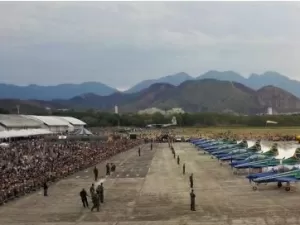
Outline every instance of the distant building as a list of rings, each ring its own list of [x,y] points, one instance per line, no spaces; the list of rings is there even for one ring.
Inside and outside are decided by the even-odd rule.
[[[159,113],[163,115],[167,115],[178,114],[182,113],[182,114],[186,112],[181,108],[173,108],[169,110],[163,110],[158,108],[152,107],[154,108],[150,108],[138,111],[138,114],[152,114]]]
[[[267,112],[268,115],[273,115],[273,111],[272,107],[268,107]]]
[[[138,114],[151,114],[160,113],[164,115],[165,115],[166,112],[165,111],[158,108],[152,107],[154,108],[150,108],[138,111]]]
[[[181,108],[173,108],[171,109],[166,111],[166,114],[183,114],[186,112]]]

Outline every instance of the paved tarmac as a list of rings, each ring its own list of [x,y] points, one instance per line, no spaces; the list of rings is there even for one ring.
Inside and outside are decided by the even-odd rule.
[[[156,144],[151,152],[149,144],[142,147],[142,156],[138,156],[136,148],[113,157],[109,162],[115,163],[117,167],[116,172],[108,177],[104,176],[106,162],[101,163],[98,167],[101,175],[97,183],[103,181],[105,189],[105,203],[101,205],[100,212],[92,212],[88,209],[83,208],[79,195],[80,190],[84,187],[88,190],[93,180],[92,168],[78,173],[64,180],[58,182],[49,188],[49,197],[43,197],[42,191],[29,195],[0,207],[0,225],[72,225],[76,224],[89,225],[200,225],[286,225],[300,224],[300,189],[294,185],[291,191],[287,192],[272,185],[261,186],[258,191],[254,192],[245,177],[233,175],[231,169],[226,166],[220,166],[216,160],[199,152],[189,143],[174,143],[175,152],[181,157],[181,163],[186,162],[186,175],[182,175],[182,165],[178,166],[169,149],[167,144]],[[196,196],[196,212],[190,212],[189,207],[189,186],[188,177],[190,173],[194,173],[194,188]]]

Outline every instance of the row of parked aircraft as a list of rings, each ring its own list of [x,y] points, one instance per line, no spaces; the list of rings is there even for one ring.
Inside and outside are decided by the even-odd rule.
[[[206,153],[210,154],[212,158],[217,158],[221,164],[227,161],[236,174],[238,171],[248,169],[249,173],[246,177],[252,185],[253,190],[257,190],[259,185],[263,183],[277,183],[278,188],[282,187],[283,183],[286,183],[285,190],[290,192],[290,182],[300,182],[300,148],[298,148],[288,156],[283,157],[279,154],[278,147],[276,143],[270,149],[262,149],[259,140],[254,145],[249,147],[247,141],[245,140],[238,143],[234,140],[225,139],[221,140],[203,139],[195,139],[190,141],[200,150],[202,150]],[[261,171],[259,172],[250,174],[250,170],[257,169]],[[262,172],[264,168],[265,172]]]

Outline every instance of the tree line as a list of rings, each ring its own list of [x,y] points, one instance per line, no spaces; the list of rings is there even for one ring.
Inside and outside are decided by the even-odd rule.
[[[159,113],[151,114],[136,114],[132,113],[122,114],[116,114],[104,112],[96,112],[92,110],[83,112],[73,111],[57,112],[53,112],[53,115],[62,116],[71,116],[85,121],[89,127],[125,126],[145,127],[148,124],[158,124],[171,123],[172,116],[176,117],[178,126],[226,126],[242,126],[261,127],[266,126],[266,121],[269,120],[277,122],[279,124],[271,124],[267,126],[300,126],[300,115],[273,115],[251,116],[238,116],[230,114],[212,113],[191,113],[177,114],[165,116]]]

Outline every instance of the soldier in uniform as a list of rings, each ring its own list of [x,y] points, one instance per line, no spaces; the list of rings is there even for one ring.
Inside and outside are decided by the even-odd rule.
[[[103,203],[104,201],[104,190],[103,183],[102,183],[98,186],[99,188],[99,194],[100,202]]]
[[[189,178],[190,184],[190,188],[193,188],[193,174],[191,174]]]
[[[183,165],[183,175],[185,175],[185,162]]]
[[[108,162],[106,165],[106,175],[110,175],[110,167]]]
[[[93,207],[91,208],[91,212],[92,211],[96,208],[99,213],[100,206],[99,197],[97,193],[94,193],[92,196]]]
[[[95,193],[94,182],[90,188],[90,193],[92,197],[94,193]]]
[[[141,153],[141,150],[139,146],[138,150],[138,154],[140,157]]]
[[[153,145],[151,141],[151,144],[150,149],[152,150],[153,149]]]
[[[115,172],[116,168],[116,166],[113,162],[111,166],[111,171],[114,172]]]
[[[181,157],[177,156],[177,162],[178,166],[180,163],[180,158]]]
[[[196,194],[195,196],[194,191],[192,188],[190,195],[190,210],[192,211],[196,211],[195,208],[195,200]]]
[[[98,178],[98,170],[96,166],[95,165],[93,172],[94,172],[94,176],[96,182]]]
[[[89,208],[88,201],[87,200],[87,196],[88,196],[86,191],[84,190],[86,189],[82,189],[82,192],[81,190],[80,195],[83,205],[84,209],[85,207]]]
[[[44,196],[48,196],[47,191],[48,191],[48,187],[47,182],[44,182],[43,186],[44,192]]]

